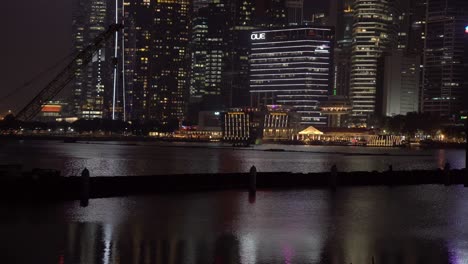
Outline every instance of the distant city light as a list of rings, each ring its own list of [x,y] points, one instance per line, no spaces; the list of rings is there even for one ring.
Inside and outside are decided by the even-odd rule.
[[[468,34],[468,26],[466,26],[465,29],[465,33]]]

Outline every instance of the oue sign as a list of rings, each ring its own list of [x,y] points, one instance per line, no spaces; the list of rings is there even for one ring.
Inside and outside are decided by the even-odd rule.
[[[252,34],[251,35],[251,40],[262,40],[266,39],[265,34],[266,33],[254,33]]]

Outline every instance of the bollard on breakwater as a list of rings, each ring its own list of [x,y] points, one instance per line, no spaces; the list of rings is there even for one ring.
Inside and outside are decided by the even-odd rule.
[[[256,193],[256,182],[257,170],[255,166],[253,166],[250,168],[249,181],[249,193]]]
[[[82,171],[81,176],[81,181],[80,200],[80,206],[84,207],[88,206],[89,202],[90,190],[90,174],[88,169],[86,168]]]
[[[444,167],[443,171],[444,179],[444,184],[447,186],[451,184],[450,171],[450,167],[451,169],[450,163],[447,162]]]
[[[336,164],[334,164],[334,166],[333,164],[331,168],[330,181],[330,186],[332,189],[336,189],[337,187],[337,179],[338,175],[337,175],[338,173]]]
[[[464,186],[467,187],[468,187],[468,118],[466,118],[465,121],[465,156],[465,173],[464,178],[465,176],[465,182]]]

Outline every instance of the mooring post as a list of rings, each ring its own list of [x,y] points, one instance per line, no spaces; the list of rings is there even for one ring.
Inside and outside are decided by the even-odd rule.
[[[81,181],[80,200],[80,204],[83,208],[84,207],[88,206],[89,202],[90,188],[90,173],[88,169],[86,168],[82,171],[81,176]]]
[[[333,164],[331,168],[330,181],[330,186],[332,189],[336,189],[337,187],[337,177],[338,177],[337,175],[338,173],[336,164],[334,164],[334,166]]]
[[[384,179],[389,187],[393,186],[396,177],[393,174],[393,165],[391,164],[389,164],[388,169],[383,175],[384,175],[385,179]]]
[[[465,182],[464,186],[467,187],[468,187],[468,116],[465,120],[465,172],[464,179],[465,177]]]
[[[449,162],[446,162],[443,170],[444,181],[446,186],[450,185],[451,184],[450,177],[450,167],[451,167]]]
[[[256,184],[257,170],[255,166],[253,166],[250,168],[249,181],[249,191],[252,195],[252,193],[256,193]]]

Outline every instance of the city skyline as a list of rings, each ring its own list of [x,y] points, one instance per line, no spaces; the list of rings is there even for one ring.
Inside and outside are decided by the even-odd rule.
[[[209,3],[201,2],[193,3],[199,10],[192,12],[191,2],[163,1],[154,2],[124,1],[114,8],[112,3],[76,0],[72,20],[72,45],[80,51],[100,32],[112,23],[116,12],[120,15],[124,6],[128,6],[123,14],[126,28],[119,47],[115,50],[118,60],[114,58],[112,41],[97,52],[90,65],[75,73],[76,77],[73,83],[67,87],[60,98],[67,98],[63,109],[68,109],[68,115],[86,119],[109,118],[123,120],[153,120],[165,123],[170,119],[191,120],[188,114],[204,110],[224,110],[230,107],[243,107],[252,105],[249,89],[249,74],[255,66],[250,39],[254,32],[292,27],[336,25],[336,31],[329,63],[333,78],[324,90],[324,96],[348,96],[352,106],[349,122],[342,123],[347,126],[366,127],[372,118],[412,112],[430,112],[447,116],[460,113],[464,108],[462,101],[466,97],[468,82],[460,73],[468,67],[468,38],[464,28],[468,21],[461,18],[467,11],[468,7],[453,0],[435,1],[413,0],[403,4],[398,0],[357,1],[344,3],[332,2],[330,8],[317,7],[311,14],[309,22],[305,5],[302,12],[295,10],[293,20],[288,14],[288,8],[299,6],[300,2],[276,1],[225,1]],[[2,99],[9,102],[0,106],[3,116],[9,108],[15,112],[20,109],[21,103],[34,94],[31,87],[41,87],[35,79],[17,92],[8,89]],[[445,8],[441,11],[449,15],[456,11],[456,17],[453,21],[448,17],[442,30],[431,17],[434,13],[432,6],[442,6],[443,1]],[[436,61],[438,38],[448,39],[453,35],[453,43],[440,48],[448,50],[442,60]],[[446,111],[428,107],[428,103],[441,105],[445,100],[449,103]],[[442,67],[449,58],[454,58],[452,66]],[[402,89],[401,99],[392,98],[388,96],[399,94],[398,89]],[[415,58],[411,61],[397,60],[398,56]],[[370,4],[376,7],[373,14],[368,12]],[[112,74],[112,63],[117,63],[117,70]],[[437,85],[441,86],[441,95],[437,94]],[[437,77],[442,70],[444,75],[439,81]],[[428,6],[426,17],[422,6]],[[315,119],[325,118],[322,112]],[[295,108],[303,114],[305,109]],[[55,72],[63,66],[56,65]],[[223,17],[228,18],[223,25]]]
[[[3,4],[4,14],[0,19],[3,25],[10,25],[4,29],[4,34],[9,36],[9,40],[0,42],[1,47],[0,52],[2,59],[0,63],[0,76],[2,80],[0,92],[0,99],[5,99],[0,102],[0,115],[6,114],[8,110],[19,110],[31,99],[33,94],[38,93],[49,80],[54,77],[53,73],[48,74],[42,78],[41,82],[31,86],[25,87],[25,83],[38,75],[48,68],[56,64],[73,52],[73,37],[72,33],[73,5],[77,0],[71,1],[54,1],[38,2],[9,1]],[[309,6],[315,6],[325,9],[324,1],[316,0],[308,0]],[[65,93],[70,96],[73,90],[69,88]],[[22,52],[10,52],[17,49]],[[65,66],[62,62],[61,66]]]

